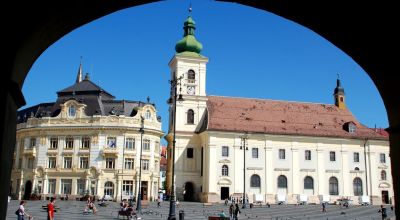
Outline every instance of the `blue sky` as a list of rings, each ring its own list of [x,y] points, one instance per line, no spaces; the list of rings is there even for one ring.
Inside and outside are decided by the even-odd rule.
[[[196,37],[203,45],[202,54],[210,58],[207,68],[207,95],[232,96],[333,104],[333,90],[335,85],[338,72],[346,93],[346,104],[360,122],[370,127],[388,127],[386,111],[381,98],[375,86],[364,70],[348,56],[329,42],[310,30],[293,22],[261,10],[237,4],[197,0],[191,1],[193,10],[192,15],[196,23]],[[187,18],[189,1],[175,0],[149,4],[120,11],[94,21],[71,32],[55,43],[42,54],[32,67],[24,83],[23,90],[27,103],[23,108],[43,102],[52,102],[56,100],[56,92],[73,84],[75,80],[81,56],[83,57],[83,71],[90,73],[91,80],[119,99],[146,101],[147,95],[154,102],[163,120],[163,131],[167,131],[168,118],[168,108],[166,101],[169,95],[169,72],[168,63],[175,53],[175,43],[183,37],[183,22]]]

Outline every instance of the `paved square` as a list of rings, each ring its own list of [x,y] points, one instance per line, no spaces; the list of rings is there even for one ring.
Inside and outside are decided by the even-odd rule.
[[[321,212],[322,207],[319,205],[304,205],[300,206],[288,205],[271,205],[270,209],[265,206],[243,209],[239,219],[262,219],[277,220],[302,219],[345,220],[355,219],[359,220],[366,219],[376,220],[381,219],[378,206],[352,206],[345,208],[334,205],[328,205],[326,213]],[[119,208],[119,204],[115,202],[108,202],[108,207],[100,207],[96,204],[98,211],[97,215],[83,213],[86,203],[78,201],[64,201],[56,200],[56,205],[61,208],[56,214],[56,220],[62,220],[117,219],[117,215]],[[202,203],[188,202],[180,202],[180,207],[176,208],[177,219],[179,219],[179,211],[182,210],[186,213],[184,217],[187,220],[203,220],[208,219],[208,216],[217,215],[222,209],[227,214],[229,206],[218,204],[211,206],[204,207]],[[161,208],[158,208],[156,203],[152,202],[148,207],[143,209],[142,219],[150,220],[161,219],[167,219],[169,208],[169,202],[163,202]],[[49,201],[27,201],[26,206],[27,212],[33,215],[35,220],[46,219],[46,211],[42,209],[42,205],[46,205]],[[19,201],[11,200],[8,207],[7,220],[18,219],[14,213],[18,207]],[[390,210],[390,206],[386,206],[388,213],[388,219],[394,220],[395,212]]]

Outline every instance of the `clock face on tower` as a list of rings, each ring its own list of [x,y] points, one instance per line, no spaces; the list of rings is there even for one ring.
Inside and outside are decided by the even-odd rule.
[[[187,94],[192,95],[196,94],[195,93],[195,87],[193,86],[188,86],[187,89]]]

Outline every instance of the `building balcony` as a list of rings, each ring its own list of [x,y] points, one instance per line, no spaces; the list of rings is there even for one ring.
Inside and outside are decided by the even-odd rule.
[[[115,148],[104,148],[102,152],[102,155],[103,157],[108,156],[118,156],[118,152],[119,153],[117,149]]]
[[[29,149],[24,149],[23,155],[24,154],[25,156],[29,156],[36,157],[36,148],[27,148]]]

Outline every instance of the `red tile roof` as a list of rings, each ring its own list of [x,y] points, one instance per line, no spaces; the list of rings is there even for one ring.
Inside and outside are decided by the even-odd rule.
[[[363,125],[346,109],[342,110],[334,105],[327,104],[307,103],[270,100],[243,98],[212,96],[208,96],[207,106],[208,118],[207,130],[214,131],[244,132],[255,133],[309,136],[351,138],[362,139],[367,138],[387,141],[388,137],[372,130]],[[344,129],[345,122],[353,122],[356,126],[356,133],[350,133]]]

